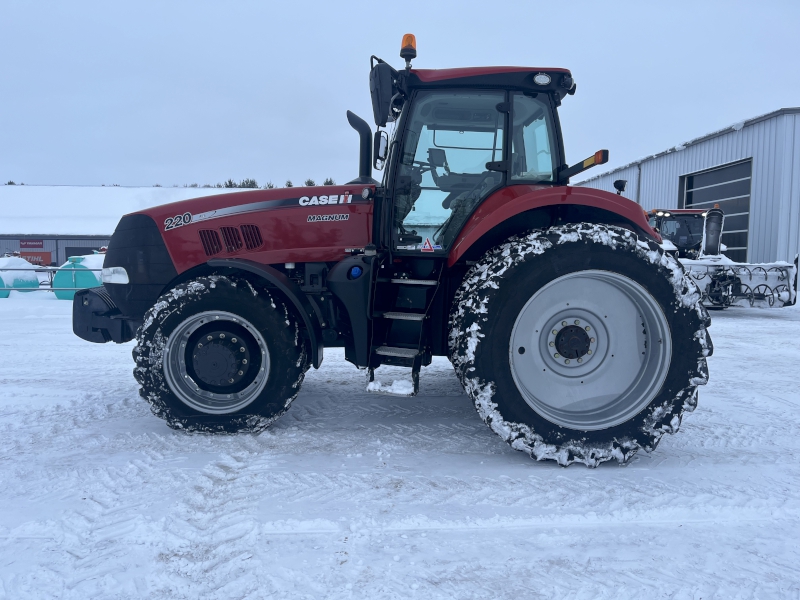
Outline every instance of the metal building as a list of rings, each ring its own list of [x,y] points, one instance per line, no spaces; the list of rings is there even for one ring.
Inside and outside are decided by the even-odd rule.
[[[739,262],[772,262],[778,260],[791,261],[800,250],[800,107],[782,109],[738,123],[613,170],[575,184],[614,192],[613,181],[620,179],[627,180],[627,189],[623,195],[637,202],[646,210],[657,208],[710,208],[719,203],[726,216],[722,241],[728,248],[726,255]]]
[[[110,235],[102,236],[78,236],[45,234],[45,235],[0,235],[0,258],[6,253],[19,251],[22,258],[33,264],[44,266],[59,266],[65,263],[70,256],[88,255],[108,244],[110,240]]]

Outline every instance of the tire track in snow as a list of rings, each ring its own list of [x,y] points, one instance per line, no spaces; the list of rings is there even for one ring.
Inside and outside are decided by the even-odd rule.
[[[187,497],[173,514],[166,527],[169,541],[160,551],[157,559],[164,572],[159,577],[158,591],[168,597],[205,598],[245,598],[258,595],[259,582],[255,574],[264,567],[252,549],[259,546],[258,534],[259,525],[255,515],[256,500],[248,483],[251,476],[246,472],[250,454],[243,452],[228,455],[208,465],[197,480],[193,482]]]

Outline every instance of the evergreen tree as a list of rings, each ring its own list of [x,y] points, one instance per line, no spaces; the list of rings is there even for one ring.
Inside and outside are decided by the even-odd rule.
[[[222,187],[227,188],[235,188],[239,187],[237,183],[231,179],[229,178],[223,185]]]
[[[8,185],[16,185],[14,181],[9,181],[5,184]]]
[[[304,184],[305,186],[310,187],[316,186],[316,184],[314,180],[312,179],[307,179]]]
[[[263,189],[273,189],[275,188],[274,184],[270,181],[268,181],[263,187]]]
[[[250,178],[246,178],[241,181],[238,187],[243,188],[253,188],[257,189],[259,187],[255,179]]]
[[[286,189],[287,188],[289,188],[293,187],[293,184],[291,180],[287,180],[285,184]]]
[[[323,185],[328,186],[336,185],[335,184],[335,180],[332,178],[329,177],[324,180]]]

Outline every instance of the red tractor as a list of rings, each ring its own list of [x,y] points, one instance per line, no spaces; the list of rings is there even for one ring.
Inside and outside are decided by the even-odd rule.
[[[557,107],[577,89],[569,70],[556,68],[490,67],[437,70],[411,69],[416,44],[410,35],[403,39],[401,71],[373,56],[369,84],[378,132],[350,111],[346,117],[360,136],[360,176],[345,185],[236,192],[164,205],[122,217],[104,259],[103,287],[77,293],[74,302],[74,333],[91,342],[126,342],[136,337],[134,375],[154,413],[178,430],[213,432],[259,432],[283,414],[297,396],[308,366],[321,367],[324,347],[345,347],[345,359],[372,377],[381,364],[410,368],[409,394],[417,393],[420,369],[435,356],[447,356],[483,420],[515,449],[565,465],[577,461],[593,466],[610,459],[626,462],[639,448],[654,449],[663,434],[677,431],[684,412],[697,406],[697,386],[707,383],[706,359],[712,349],[699,291],[673,256],[665,253],[642,208],[625,198],[602,191],[567,185],[571,176],[608,159],[605,150],[574,166],[566,165]],[[380,183],[371,177],[373,165],[384,170]]]

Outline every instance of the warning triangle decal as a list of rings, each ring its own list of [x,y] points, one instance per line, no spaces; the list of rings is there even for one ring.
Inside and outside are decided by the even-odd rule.
[[[433,252],[434,250],[433,246],[429,238],[426,238],[424,243],[421,248],[422,253],[423,252]]]

